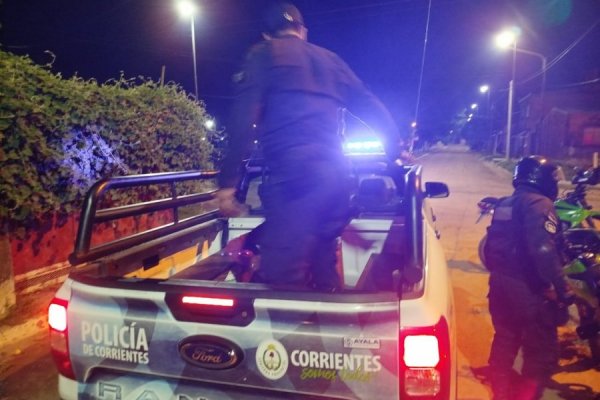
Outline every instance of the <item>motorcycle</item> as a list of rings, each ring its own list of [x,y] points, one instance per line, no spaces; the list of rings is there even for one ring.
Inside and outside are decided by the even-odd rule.
[[[564,272],[576,296],[575,303],[579,317],[579,324],[576,330],[579,337],[588,342],[592,357],[595,362],[600,362],[600,232],[596,229],[595,220],[600,219],[600,211],[593,210],[586,200],[587,187],[600,184],[600,167],[579,171],[570,182],[575,185],[574,190],[566,192],[554,203],[561,226],[562,247],[565,264]],[[492,215],[499,199],[494,197],[485,197],[478,202],[479,215],[476,224],[485,216]],[[483,251],[487,234],[479,242],[478,251],[481,262],[485,267],[485,256]]]
[[[593,210],[586,200],[587,187],[600,184],[600,168],[593,168],[586,170],[581,170],[575,175],[571,181],[572,184],[576,185],[573,191],[566,192],[564,196],[555,201],[555,208],[562,226],[563,231],[575,228],[595,228],[595,219],[600,219],[600,211]]]

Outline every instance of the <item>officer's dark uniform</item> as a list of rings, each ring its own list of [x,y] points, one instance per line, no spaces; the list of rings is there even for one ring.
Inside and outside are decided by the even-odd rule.
[[[502,199],[495,209],[492,223],[489,228],[485,249],[486,266],[490,269],[489,307],[495,331],[489,361],[494,399],[533,399],[538,397],[555,369],[559,358],[557,332],[557,303],[544,296],[545,291],[554,287],[559,298],[564,297],[567,289],[562,270],[561,258],[557,248],[556,234],[559,228],[558,221],[552,200],[535,187],[517,184],[513,195]],[[513,376],[513,364],[520,347],[523,351],[522,387],[510,393]]]
[[[363,84],[337,55],[293,35],[285,35],[263,41],[250,50],[243,71],[239,76],[238,91],[229,127],[231,147],[223,166],[220,181],[221,187],[233,187],[237,178],[236,170],[252,136],[252,125],[256,123],[262,153],[268,172],[267,180],[262,186],[260,192],[266,218],[259,240],[261,259],[259,281],[282,284],[309,284],[317,287],[330,288],[339,286],[339,278],[335,269],[336,255],[336,240],[349,219],[349,191],[347,162],[344,158],[338,128],[339,108],[347,108],[364,119],[377,130],[388,137],[397,134],[397,129],[389,113],[382,104]]]

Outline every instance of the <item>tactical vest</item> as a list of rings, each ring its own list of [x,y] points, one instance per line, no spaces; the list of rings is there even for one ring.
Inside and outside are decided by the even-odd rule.
[[[484,251],[486,266],[490,271],[498,272],[518,278],[522,277],[524,273],[522,251],[523,242],[521,230],[514,211],[515,196],[501,198],[495,208],[494,211],[491,225],[487,228],[487,238],[484,247]]]

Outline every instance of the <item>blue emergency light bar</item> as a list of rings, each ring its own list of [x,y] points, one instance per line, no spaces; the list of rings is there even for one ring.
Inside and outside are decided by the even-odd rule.
[[[354,140],[348,141],[343,144],[343,151],[346,156],[366,156],[385,155],[385,151],[383,143],[377,139],[364,139],[358,140]]]

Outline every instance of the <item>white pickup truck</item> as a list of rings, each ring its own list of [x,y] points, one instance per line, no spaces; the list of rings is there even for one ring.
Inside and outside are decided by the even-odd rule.
[[[87,195],[81,217],[75,250],[71,257],[72,271],[49,306],[51,348],[59,374],[59,391],[62,399],[148,400],[153,399],[197,400],[246,399],[456,399],[456,355],[453,299],[446,262],[437,235],[428,198],[448,196],[447,185],[437,182],[421,183],[421,166],[388,167],[385,163],[355,154],[353,158],[356,188],[352,199],[355,213],[341,239],[338,266],[344,282],[344,290],[334,293],[297,290],[248,282],[253,270],[259,266],[260,257],[252,243],[252,232],[262,221],[261,208],[256,193],[263,173],[259,163],[248,163],[240,192],[250,208],[246,217],[221,219],[216,210],[208,208],[215,191],[189,192],[190,186],[215,177],[215,172],[183,172],[117,177],[96,182]],[[151,213],[171,216],[172,222],[100,244],[94,237],[98,225],[133,219]],[[102,208],[103,200],[111,191],[138,190],[150,189],[143,193],[171,193],[122,206]]]

